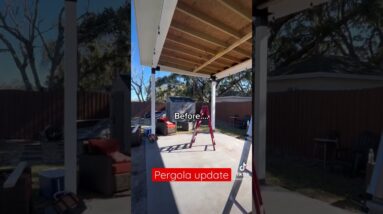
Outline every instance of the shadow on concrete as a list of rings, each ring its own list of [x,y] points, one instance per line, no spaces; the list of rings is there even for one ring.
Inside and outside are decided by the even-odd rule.
[[[157,143],[146,143],[145,141],[146,145],[146,153],[147,185],[147,192],[148,190],[147,199],[147,214],[158,213],[174,214],[179,213],[175,200],[171,186],[169,182],[152,182],[152,168],[165,168],[165,166],[161,156],[160,148],[158,147]]]
[[[175,153],[192,152],[205,152],[214,151],[213,146],[211,145],[193,145],[192,148],[198,147],[202,147],[204,149],[202,150],[191,150],[190,145],[190,143],[186,143],[182,144],[178,144],[159,148],[160,152],[165,153]]]
[[[136,214],[147,213],[147,177],[145,149],[145,143],[143,142],[137,146],[131,148],[132,158],[132,172],[131,183],[132,195],[131,199],[132,207],[132,214]]]

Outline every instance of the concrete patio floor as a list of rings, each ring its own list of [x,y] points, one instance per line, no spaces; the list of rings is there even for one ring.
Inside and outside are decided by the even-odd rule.
[[[215,133],[216,143],[216,151],[212,151],[210,136],[209,134],[202,133],[197,136],[196,142],[190,150],[184,145],[189,143],[191,139],[192,134],[180,134],[169,136],[160,136],[157,143],[146,143],[145,149],[147,176],[147,214],[158,213],[221,213],[225,204],[232,186],[232,182],[207,183],[201,182],[185,182],[155,183],[151,182],[151,168],[156,167],[231,167],[234,179],[244,141],[231,136],[219,133]],[[298,214],[314,213],[339,214],[346,214],[350,212],[337,208],[325,203],[279,187],[263,186],[262,193],[266,210],[268,214],[287,214],[291,213]],[[251,210],[251,178],[245,178],[240,189],[237,199],[247,210]],[[234,206],[231,213],[240,213],[240,211]],[[251,169],[250,164],[247,168]]]
[[[266,212],[268,214],[316,214],[349,214],[352,212],[345,210],[341,209],[330,205],[324,202],[314,199],[305,196],[285,189],[277,186],[263,186],[262,189],[262,196],[264,201]]]
[[[232,178],[235,178],[235,176],[244,141],[219,133],[215,133],[216,147],[216,151],[213,151],[209,134],[200,133],[197,137],[195,143],[192,148],[185,148],[190,141],[192,136],[191,134],[180,134],[169,136],[160,136],[157,143],[146,145],[147,181],[147,195],[148,213],[221,213],[228,197],[232,186],[232,182],[185,182],[155,183],[151,182],[151,168],[156,167],[195,167],[206,168],[210,167],[219,168],[232,168]],[[237,199],[244,207],[251,211],[251,177],[244,178]],[[251,170],[251,164],[247,167]],[[249,160],[252,160],[250,155]]]
[[[104,198],[86,199],[84,200],[87,207],[86,212],[85,210],[84,214],[106,214],[104,213],[113,214],[124,214],[131,213],[131,196],[130,191],[126,192],[125,192],[117,194],[113,197],[111,198]]]

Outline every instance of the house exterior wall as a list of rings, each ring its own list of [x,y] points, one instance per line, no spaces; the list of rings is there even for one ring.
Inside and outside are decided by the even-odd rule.
[[[339,90],[352,90],[373,88],[382,87],[383,85],[383,80],[375,80],[351,79],[329,78],[323,78],[317,77],[319,78],[308,78],[296,79],[274,80],[268,80],[268,92],[280,92],[292,90],[294,89],[299,90],[316,90],[325,91],[330,90],[328,91]]]

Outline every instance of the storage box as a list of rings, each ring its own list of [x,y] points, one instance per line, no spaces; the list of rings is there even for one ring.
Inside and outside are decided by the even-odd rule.
[[[193,130],[193,122],[188,122],[184,121],[186,122],[177,121],[177,131],[189,131]]]
[[[168,119],[159,119],[156,126],[156,131],[158,134],[167,135],[171,134],[176,133],[176,125],[173,123],[169,121],[166,120]]]

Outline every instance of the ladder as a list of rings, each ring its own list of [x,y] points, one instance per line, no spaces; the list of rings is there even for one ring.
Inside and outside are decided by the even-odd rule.
[[[243,180],[244,174],[245,173],[249,174],[252,178],[253,184],[252,182],[253,192],[253,199],[254,201],[256,214],[266,214],[263,207],[263,203],[260,191],[260,186],[254,165],[253,163],[252,172],[246,168],[247,164],[248,157],[250,152],[252,139],[251,134],[252,136],[252,120],[250,120],[250,124],[245,138],[245,142],[243,148],[237,171],[236,177],[230,193],[222,213],[225,214],[229,214],[234,204],[243,214],[252,213],[252,211],[248,211],[235,199],[238,193]]]
[[[201,106],[200,115],[199,119],[197,119],[193,134],[191,142],[189,148],[191,148],[193,144],[194,142],[195,144],[195,140],[198,133],[198,130],[202,122],[202,119],[208,119],[208,124],[210,132],[211,140],[212,138],[212,143],[214,151],[215,151],[215,142],[213,130],[211,124],[211,120],[208,106],[206,105]]]

